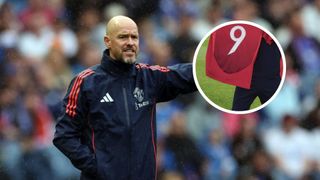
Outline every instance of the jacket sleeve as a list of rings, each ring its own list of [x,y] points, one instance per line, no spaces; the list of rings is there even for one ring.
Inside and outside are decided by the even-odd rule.
[[[84,126],[88,124],[86,122],[85,115],[87,110],[85,105],[86,99],[81,86],[83,81],[84,76],[80,74],[77,78],[73,79],[70,85],[66,95],[63,101],[63,106],[61,116],[59,116],[53,141],[54,145],[65,155],[69,158],[74,166],[79,169],[83,172],[94,175],[97,170],[95,156],[92,150],[90,150],[89,146],[82,143],[80,138],[83,137],[84,130]]]
[[[167,72],[163,71],[161,73],[159,83],[159,90],[157,96],[157,102],[161,102],[168,101],[174,98],[178,95],[180,94],[184,94],[193,92],[197,90],[193,77],[192,69],[192,65],[191,63],[187,63],[185,64],[178,64],[173,66],[169,66]]]

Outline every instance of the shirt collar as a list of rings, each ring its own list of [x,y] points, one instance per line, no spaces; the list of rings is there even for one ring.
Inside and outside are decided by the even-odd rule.
[[[107,48],[105,51],[104,49],[103,56],[101,61],[101,65],[103,69],[109,72],[114,75],[120,76],[124,75],[135,76],[136,74],[136,70],[135,65],[137,64],[129,64],[122,62],[121,61],[112,59],[109,55],[109,51]]]

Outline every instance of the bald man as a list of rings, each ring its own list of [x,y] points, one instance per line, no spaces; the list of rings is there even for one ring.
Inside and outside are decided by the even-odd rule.
[[[180,64],[168,67],[152,66],[145,64],[136,63],[139,50],[139,36],[137,24],[130,18],[123,16],[115,16],[107,24],[107,32],[103,40],[107,48],[103,53],[101,64],[89,68],[77,75],[71,82],[64,100],[61,116],[59,117],[53,142],[55,146],[69,158],[74,166],[81,171],[81,179],[134,180],[149,180],[156,179],[157,166],[156,161],[156,121],[155,117],[156,103],[170,100],[181,94],[189,93],[196,90],[193,77],[191,64]]]
[[[119,60],[125,63],[132,64],[136,62],[136,58],[139,51],[139,38],[138,29],[136,23],[131,19],[127,17],[123,16],[116,16],[109,21],[107,25],[107,34],[104,38],[104,41],[110,53],[110,57],[113,59]]]

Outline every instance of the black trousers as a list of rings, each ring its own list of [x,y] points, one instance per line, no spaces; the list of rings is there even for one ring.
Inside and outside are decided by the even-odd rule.
[[[281,80],[280,77],[279,78],[267,79],[261,78],[257,78],[252,81],[251,88],[249,89],[242,88],[240,87],[236,87],[233,99],[233,103],[232,110],[236,111],[240,111],[249,110],[251,105],[257,96],[260,100],[261,104],[262,104],[268,101],[273,95],[276,91],[279,85]]]

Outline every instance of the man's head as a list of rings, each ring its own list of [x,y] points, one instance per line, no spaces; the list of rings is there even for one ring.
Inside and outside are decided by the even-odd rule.
[[[124,16],[116,16],[112,18],[111,18],[109,22],[107,24],[107,32],[105,38],[104,36],[104,41],[110,53],[110,57],[116,60],[119,60],[126,63],[131,64],[135,62],[139,51],[139,38],[138,29],[136,24],[133,20],[128,17]]]

